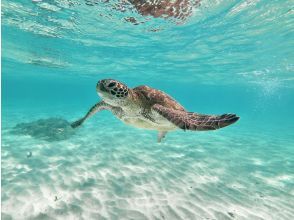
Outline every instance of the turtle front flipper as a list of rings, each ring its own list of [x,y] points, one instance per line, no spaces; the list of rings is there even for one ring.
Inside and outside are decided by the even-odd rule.
[[[73,128],[75,128],[81,125],[84,121],[85,120],[87,119],[85,118],[84,117],[72,123],[71,126]]]
[[[98,112],[102,110],[109,110],[113,107],[109,105],[108,104],[102,101],[95,104],[95,105],[91,107],[91,108],[87,113],[85,116],[78,120],[72,123],[71,126],[73,128],[75,128],[81,125],[85,120],[93,115]]]
[[[212,115],[206,115],[183,111],[171,109],[158,104],[155,104],[152,108],[162,116],[171,122],[178,127],[184,130],[194,130],[198,131],[215,130],[220,128],[225,127],[235,122],[240,118],[234,114]]]

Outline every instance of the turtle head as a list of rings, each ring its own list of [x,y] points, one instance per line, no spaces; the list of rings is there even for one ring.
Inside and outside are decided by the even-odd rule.
[[[129,88],[124,84],[118,81],[111,79],[104,79],[98,81],[96,88],[98,94],[105,102],[115,106],[118,106],[122,104],[126,100],[129,95]]]

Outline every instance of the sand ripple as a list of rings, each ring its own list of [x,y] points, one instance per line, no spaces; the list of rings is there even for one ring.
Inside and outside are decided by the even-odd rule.
[[[286,139],[270,137],[264,138],[257,135],[244,137],[243,134],[231,133],[227,130],[209,133],[191,133],[177,132],[169,134],[167,140],[161,144],[156,144],[156,133],[129,128],[112,118],[99,118],[100,128],[95,120],[90,121],[69,138],[51,142],[21,133],[10,132],[11,128],[3,128],[2,153],[2,219],[157,219],[182,220],[195,219],[294,219],[293,180],[293,159],[290,155],[293,148]],[[31,157],[26,156],[28,151],[32,152]],[[34,127],[32,123],[27,125]]]

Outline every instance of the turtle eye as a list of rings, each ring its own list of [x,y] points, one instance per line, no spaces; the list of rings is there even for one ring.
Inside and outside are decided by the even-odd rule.
[[[108,87],[112,87],[116,85],[116,83],[114,82],[112,82],[108,84]]]

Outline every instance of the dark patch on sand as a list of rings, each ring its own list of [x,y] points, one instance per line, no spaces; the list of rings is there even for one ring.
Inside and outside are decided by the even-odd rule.
[[[69,122],[63,119],[59,118],[48,118],[46,119],[40,119],[36,121],[25,123],[20,123],[15,126],[12,130],[11,132],[14,134],[23,135],[29,135],[34,138],[49,141],[49,142],[65,140],[71,137],[74,133],[74,129],[72,128],[71,127]]]

